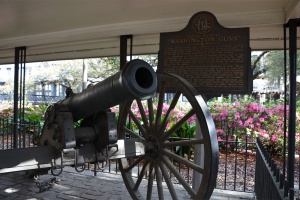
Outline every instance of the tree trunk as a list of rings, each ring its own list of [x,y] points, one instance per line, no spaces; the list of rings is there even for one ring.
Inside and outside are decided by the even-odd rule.
[[[84,58],[83,60],[83,67],[82,82],[82,92],[85,88],[86,90],[87,84],[87,80],[88,68],[85,64]]]

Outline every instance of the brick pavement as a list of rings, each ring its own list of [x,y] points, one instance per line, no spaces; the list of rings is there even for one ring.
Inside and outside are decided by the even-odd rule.
[[[0,175],[0,199],[7,200],[45,200],[60,199],[67,200],[82,199],[91,200],[95,199],[106,200],[130,200],[131,198],[123,182],[121,175],[117,174],[100,173],[95,177],[91,171],[86,171],[82,173],[77,173],[74,169],[66,167],[61,175],[56,177],[57,183],[53,183],[52,187],[44,191],[40,192],[40,190],[37,186],[37,184],[50,183],[46,186],[50,186],[51,180],[54,180],[51,174],[40,176],[37,180],[28,178],[24,172],[19,172]],[[211,200],[244,199],[254,199],[253,194],[236,192],[231,192],[219,190],[215,190]],[[180,199],[189,199],[189,198],[184,189],[179,185],[175,185],[178,195]],[[146,196],[147,188],[146,186],[147,182],[143,181],[140,188],[141,195]],[[172,199],[168,194],[168,192],[164,192],[165,196],[165,199]],[[156,195],[152,199],[158,199]],[[168,190],[166,186],[164,190]]]

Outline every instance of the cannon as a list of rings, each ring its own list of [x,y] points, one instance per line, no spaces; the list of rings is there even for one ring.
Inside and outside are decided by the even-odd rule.
[[[127,63],[120,72],[78,94],[68,91],[65,99],[50,106],[46,111],[44,125],[35,147],[19,149],[0,150],[0,160],[4,159],[8,162],[0,162],[0,173],[4,173],[25,170],[40,173],[50,170],[53,175],[59,175],[63,170],[64,166],[72,166],[79,172],[85,170],[86,163],[103,163],[108,160],[116,159],[125,184],[132,199],[151,199],[155,192],[159,199],[164,199],[164,193],[169,192],[173,199],[179,199],[177,185],[181,185],[191,199],[209,199],[215,186],[218,168],[218,143],[214,123],[206,104],[199,92],[180,76],[166,73],[155,73],[149,64],[141,60],[134,60]],[[142,179],[148,179],[147,196],[142,195],[139,190],[141,186]],[[120,105],[118,116],[109,109],[116,105]],[[187,107],[188,112],[182,113],[179,107]],[[74,122],[79,125],[74,127]],[[167,186],[167,191],[163,188]]]
[[[45,124],[38,142],[40,146],[51,146],[58,150],[74,148],[78,151],[89,146],[94,146],[99,149],[104,149],[107,145],[116,143],[118,139],[117,136],[115,114],[106,110],[112,107],[120,104],[126,101],[134,99],[147,99],[153,96],[157,85],[157,79],[155,73],[150,65],[143,61],[139,60],[135,60],[126,64],[120,72],[93,86],[88,88],[81,93],[74,95],[71,91],[67,93],[68,98],[49,107],[46,113],[46,117]],[[79,127],[73,129],[73,122],[81,120]],[[79,151],[77,156],[79,162]]]

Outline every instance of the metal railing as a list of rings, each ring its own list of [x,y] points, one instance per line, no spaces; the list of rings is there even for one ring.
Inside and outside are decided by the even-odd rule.
[[[226,148],[226,150],[221,150],[219,156],[219,170],[216,184],[216,188],[220,189],[237,191],[250,192],[254,192],[254,170],[256,161],[255,156],[256,152],[255,151],[255,142],[248,142],[247,139],[242,141],[237,138],[233,141],[219,141],[219,145],[220,144],[230,145],[230,148]],[[244,151],[240,149],[241,146],[245,147]]]
[[[254,192],[254,177],[255,161],[256,147],[255,138],[251,137],[251,134],[246,132],[248,130],[241,128],[239,128],[232,126],[225,121],[220,121],[215,124],[217,129],[218,140],[219,146],[219,168],[217,180],[216,184],[216,188],[220,189],[237,191],[248,192]]]
[[[39,95],[26,95],[26,101],[35,104],[48,104],[57,102],[64,99],[66,97],[62,96],[57,96]],[[13,94],[0,94],[0,102],[12,102],[13,100]]]
[[[240,191],[253,192],[254,190],[254,185],[255,153],[249,153],[249,151],[255,149],[255,142],[248,142],[248,140],[241,140],[237,137],[235,141],[231,141],[227,140],[223,141],[219,141],[219,146],[226,145],[226,146],[230,145],[231,146],[224,151],[220,152],[219,165],[219,171],[216,186],[216,188],[220,189]],[[35,140],[41,132],[42,126],[37,122],[26,122],[18,124],[18,146],[21,148],[25,148],[35,146]],[[13,148],[13,119],[0,119],[0,150],[11,149]],[[110,160],[106,163],[102,163],[98,165],[89,165],[87,169],[94,171],[96,176],[97,171],[101,171],[107,173],[120,173],[117,160]],[[187,177],[193,177],[192,176],[193,170],[185,167],[183,168],[178,164],[177,169]],[[137,173],[141,170],[141,166],[138,166]],[[241,148],[245,149],[245,152],[241,152]],[[189,178],[186,181],[191,184]],[[175,140],[179,138],[172,138]],[[190,157],[193,155],[187,155]]]
[[[18,128],[17,139],[19,148],[26,148],[30,147],[35,146],[36,142],[36,140],[38,137],[41,131],[41,126],[39,122],[36,122],[31,121],[27,122],[19,123],[17,124]],[[13,125],[14,127],[13,119],[0,119],[0,150],[3,150],[10,149],[14,148],[13,143],[15,135],[13,133]]]
[[[27,95],[27,101],[32,103],[35,104],[48,104],[55,103],[59,101],[64,99],[66,97],[62,96],[54,96],[38,95]]]
[[[287,188],[287,184],[284,180],[284,178],[283,174],[280,174],[280,171],[274,161],[269,154],[265,149],[261,141],[257,138],[256,164],[255,173],[255,192],[257,199],[272,199],[276,200],[277,199],[281,200],[283,199],[287,199],[288,193]],[[294,199],[294,195],[290,193],[290,198],[288,199]],[[289,191],[292,192],[293,194],[293,191]]]

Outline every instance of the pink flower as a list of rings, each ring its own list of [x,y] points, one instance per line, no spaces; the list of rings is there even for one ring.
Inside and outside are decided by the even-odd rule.
[[[221,120],[224,120],[222,121],[226,120],[227,116],[228,116],[228,112],[227,111],[223,111],[219,114],[221,115]]]
[[[235,119],[239,119],[240,117],[239,112],[237,112],[235,116]]]
[[[224,132],[224,130],[222,129],[216,129],[216,132],[219,134],[223,134]]]
[[[269,134],[266,133],[262,135],[264,138],[269,138]]]
[[[277,131],[278,134],[283,135],[284,133],[284,131],[283,131],[279,128]]]
[[[258,121],[262,121],[266,120],[262,117],[258,119],[260,120]]]
[[[219,110],[219,106],[215,104],[215,109],[218,110]]]
[[[167,111],[168,110],[170,106],[167,104],[163,104],[163,111]]]
[[[194,122],[194,121],[196,117],[196,115],[194,115],[188,119],[187,122],[189,125]]]
[[[166,128],[170,128],[171,124],[172,123],[168,122]]]
[[[243,124],[242,120],[239,120],[238,123],[240,126],[243,126]]]
[[[185,114],[184,115],[184,111],[180,110],[179,112],[178,110],[177,116],[178,118],[182,118]],[[189,119],[193,118],[193,121],[196,117],[196,115],[193,116]]]
[[[279,110],[283,110],[282,111],[284,110],[284,106],[280,105],[279,103],[277,106],[278,111]]]
[[[276,137],[275,133],[273,136],[272,134],[271,140],[274,142],[276,142],[277,137]]]
[[[275,109],[270,109],[269,111],[270,115],[273,115],[275,111],[273,110]]]
[[[249,117],[251,118],[249,118],[246,120],[250,123],[253,123],[253,118]]]
[[[260,136],[261,136],[267,139],[269,138],[269,134],[265,131],[267,130],[263,130],[260,132]]]

